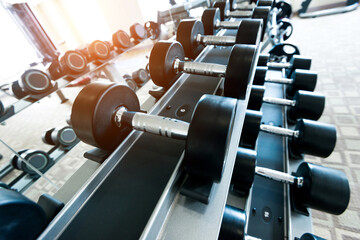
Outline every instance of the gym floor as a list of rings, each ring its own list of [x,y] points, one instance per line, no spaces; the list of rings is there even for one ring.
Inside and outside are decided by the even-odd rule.
[[[360,43],[359,39],[360,35],[360,9],[348,13],[308,19],[293,18],[294,32],[288,42],[298,46],[302,55],[307,55],[313,59],[312,69],[320,74],[316,91],[326,95],[326,106],[325,111],[320,121],[336,125],[338,134],[337,146],[332,155],[326,159],[307,157],[305,160],[344,171],[349,178],[351,190],[351,200],[348,209],[341,216],[335,216],[312,210],[313,216],[314,233],[326,239],[360,239],[360,120]],[[0,127],[0,136],[12,147],[17,150],[29,148],[48,150],[52,147],[43,144],[40,136],[45,129],[66,124],[64,116],[71,110],[71,104],[80,88],[69,88],[64,90],[64,94],[71,100],[60,106],[59,99],[55,96],[46,99],[8,120],[5,127]],[[90,150],[90,146],[80,143],[65,156],[56,166],[46,173],[47,177],[58,186],[62,186],[71,176],[85,161],[82,156],[85,151]],[[53,194],[58,190],[44,179],[40,179],[24,194],[36,201],[43,192]],[[0,161],[0,165],[6,164],[12,153],[0,143],[0,152],[4,155],[4,159]]]

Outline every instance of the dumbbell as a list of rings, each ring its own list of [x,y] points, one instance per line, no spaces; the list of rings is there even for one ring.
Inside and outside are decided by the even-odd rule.
[[[16,98],[20,99],[28,95],[36,95],[43,94],[48,92],[52,89],[53,85],[52,82],[49,77],[46,73],[40,70],[34,69],[29,69],[24,72],[19,80],[15,81],[11,84],[11,88],[13,93]]]
[[[58,146],[66,147],[72,145],[78,141],[77,137],[75,134],[74,130],[69,126],[64,126],[66,127],[61,127],[53,128],[46,130],[42,135],[42,141],[47,144],[51,145]]]
[[[348,205],[350,198],[350,189],[348,180],[345,174],[338,170],[306,162],[302,162],[297,169],[296,173],[292,175],[278,171],[262,167],[256,166],[256,152],[252,150],[244,148],[238,148],[232,179],[235,188],[247,193],[253,184],[255,174],[256,175],[291,185],[292,195],[292,201],[298,206],[302,206],[306,208],[310,208],[338,215],[344,212]]]
[[[303,118],[313,120],[318,120],[321,116],[325,107],[325,96],[323,95],[301,90],[296,92],[292,100],[288,99],[268,97],[264,97],[265,86],[261,86],[253,85],[252,88],[248,104],[248,109],[253,110],[259,111],[263,103],[274,104],[282,106],[288,106],[288,112],[287,116],[289,121],[292,122],[296,121],[298,119]]]
[[[336,142],[336,128],[332,125],[306,119],[301,119],[297,120],[294,130],[284,128],[270,125],[261,124],[262,113],[257,111],[247,110],[244,122],[242,134],[240,142],[242,146],[250,146],[252,149],[255,145],[259,132],[260,131],[278,135],[288,137],[289,147],[290,152],[295,155],[307,154],[325,158],[329,156],[335,148]]]
[[[266,66],[273,69],[286,69],[286,75],[287,77],[291,76],[293,72],[297,69],[310,70],[311,66],[311,59],[304,56],[297,55],[293,55],[288,62],[275,62],[269,61],[270,55],[268,54],[260,54],[259,57],[258,62],[258,66]]]
[[[224,36],[204,35],[204,27],[202,22],[197,20],[188,19],[186,20],[182,20],[179,25],[177,30],[176,39],[184,47],[185,56],[191,59],[195,59],[198,55],[203,50],[205,45],[232,46],[235,44],[251,44],[258,45],[260,40],[260,33],[262,29],[262,24],[261,20],[245,20],[241,22],[237,27],[237,32],[236,36]]]
[[[84,87],[76,98],[73,105],[71,115],[71,123],[74,130],[79,139],[89,144],[103,149],[112,150],[116,148],[130,132],[132,129],[167,137],[178,139],[186,140],[184,162],[185,170],[190,174],[216,182],[220,181],[224,165],[224,157],[227,150],[227,144],[236,108],[237,103],[236,99],[223,97],[212,95],[204,95],[198,102],[196,106],[190,123],[165,117],[146,114],[140,112],[139,102],[135,93],[128,86],[111,83],[102,83],[92,83]]]
[[[145,69],[141,68],[137,70],[132,73],[131,78],[139,85],[140,85],[146,82],[150,79],[149,76],[149,74]]]
[[[98,60],[105,60],[111,57],[111,51],[108,43],[98,40],[96,40],[94,41],[86,47],[78,50],[81,53],[86,57],[88,63],[89,62],[90,62]]]
[[[112,36],[112,41],[114,46],[121,51],[130,47],[131,45],[131,41],[130,37],[126,32],[122,30],[117,30]]]
[[[52,160],[49,155],[49,154],[41,150],[26,149],[18,152],[18,154],[35,168],[41,172],[45,171],[52,162]],[[16,155],[12,157],[11,164],[15,169],[16,169],[20,170],[24,172],[32,175],[36,175],[37,174],[29,165]]]
[[[83,73],[87,68],[87,64],[86,57],[84,56],[80,53],[79,52],[70,50],[71,51],[64,52],[66,53],[62,56],[61,56],[59,60],[52,62],[48,69],[51,79],[56,80],[67,75],[77,75]]]
[[[256,45],[251,45],[237,44],[233,46],[230,55],[227,65],[223,65],[211,63],[192,62],[184,61],[184,50],[179,42],[159,41],[154,46],[151,52],[149,60],[149,66],[151,78],[156,85],[168,88],[178,79],[181,73],[185,73],[208,76],[219,77],[225,77],[224,90],[224,95],[227,97],[232,97],[241,99],[245,98],[248,83],[255,70],[256,52]]]
[[[0,227],[1,239],[36,239],[39,235],[45,228],[47,224],[46,215],[43,209],[37,204],[26,197],[22,194],[13,190],[6,189],[0,187]]]
[[[270,83],[286,84],[286,92],[287,98],[293,98],[297,90],[301,90],[310,91],[314,91],[316,86],[317,80],[317,73],[312,71],[306,70],[297,69],[293,71],[291,75],[287,78],[279,77],[281,78],[269,77],[265,77],[268,69],[267,67],[257,67],[255,73],[253,81],[253,85],[264,85],[265,82]]]
[[[134,39],[134,43],[138,43],[147,38],[147,32],[143,25],[139,24],[140,23],[136,23],[130,26],[130,34],[133,39]]]
[[[229,1],[230,5],[230,11],[237,10],[252,10],[256,7],[254,7],[254,5],[243,6],[239,7],[235,6],[238,4],[234,3],[234,0],[231,0]],[[259,0],[257,1],[253,1],[257,4],[255,6],[258,7],[264,6],[273,8],[275,4],[275,1],[273,0]]]
[[[160,37],[161,31],[160,27],[158,23],[151,21],[149,21],[144,24],[145,31],[146,29],[148,36],[152,39],[158,39]]]

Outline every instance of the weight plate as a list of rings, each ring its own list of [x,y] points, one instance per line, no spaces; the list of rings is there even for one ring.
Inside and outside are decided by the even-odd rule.
[[[19,84],[25,92],[27,92],[31,94],[42,94],[48,92],[52,87],[51,81],[49,77],[45,72],[35,69],[29,69],[31,70],[26,70],[22,75]]]
[[[264,37],[268,22],[269,14],[271,10],[271,7],[256,7],[253,12],[252,18],[255,19],[262,19],[263,21],[263,25],[261,37],[261,41],[263,40],[263,36]]]
[[[149,61],[149,65],[150,75],[152,80],[156,85],[161,86],[165,88],[170,88],[174,82],[178,79],[181,73],[175,73],[173,64],[175,60],[178,59],[183,61],[185,56],[183,48],[179,42],[165,41],[159,41],[154,45],[150,54]]]
[[[261,108],[263,101],[264,94],[265,90],[265,87],[263,86],[256,85],[252,85],[252,89],[251,90],[247,109],[252,110],[259,111]]]
[[[90,55],[93,59],[105,59],[109,58],[110,54],[110,51],[107,44],[104,42],[99,40],[95,40],[88,46],[88,50]]]
[[[36,239],[40,233],[44,230],[47,224],[46,217],[45,213],[41,207],[21,194],[12,190],[4,189],[0,189],[0,227],[1,239]]]
[[[220,20],[223,21],[224,21],[226,16],[225,15],[226,13],[230,11],[230,5],[229,1],[225,1],[219,2],[221,1],[216,1],[215,3],[214,1],[213,8],[219,8],[220,12]]]
[[[232,129],[235,112],[237,103],[236,99],[223,97],[212,95],[203,95],[199,101],[194,111],[191,122],[189,127],[187,139],[185,147],[184,166],[188,173],[202,178],[209,179],[215,182],[219,182],[221,179],[225,162],[225,157],[228,147],[228,143]]]
[[[177,30],[176,39],[183,47],[185,54],[185,56],[191,59],[195,59],[201,52],[204,48],[204,46],[200,44],[196,41],[197,34],[204,35],[204,29],[201,21],[186,19],[188,20],[182,20],[179,25]]]
[[[261,37],[261,34],[263,25],[262,20],[258,19],[243,19],[240,24],[236,35],[236,44],[251,44],[258,45],[260,41]]]
[[[43,131],[42,137],[42,141],[47,144],[51,145],[55,145],[54,141],[52,140],[51,135],[55,128],[49,128],[51,129],[47,129],[44,133]]]
[[[228,205],[225,206],[225,207],[222,221],[218,239],[226,240],[235,239],[246,239],[245,229],[246,227],[246,219],[247,219],[245,211],[235,207]]]
[[[113,34],[112,37],[113,44],[118,48],[125,48],[123,49],[129,48],[131,44],[130,37],[126,32],[122,30],[119,30]]]
[[[138,84],[142,84],[147,81],[149,80],[148,72],[144,69],[141,68],[136,71],[132,73],[132,79]]]
[[[84,142],[102,149],[114,150],[132,130],[126,127],[117,127],[114,120],[115,116],[114,115],[118,108],[123,106],[130,111],[140,111],[140,106],[139,101],[133,90],[126,86],[113,83],[92,83],[84,87],[75,99],[72,109],[71,116],[71,120],[72,126],[78,138]]]
[[[321,116],[325,107],[325,96],[320,94],[314,93],[312,92],[299,90],[295,93],[294,98],[294,99],[296,103],[294,107],[290,108],[288,108],[288,118],[292,121],[296,121],[296,120],[301,118],[313,120],[318,120]]]
[[[86,58],[80,53],[79,52],[70,50],[71,51],[67,51],[60,59],[60,64],[65,74],[78,74],[83,72],[86,70],[87,64]]]
[[[21,99],[25,97],[26,95],[27,97],[27,93],[24,92],[20,86],[18,82],[19,81],[14,81],[11,85],[11,89],[14,95],[17,99]]]
[[[239,146],[245,147],[246,148],[255,149],[256,143],[260,129],[261,122],[262,116],[262,112],[259,111],[247,110],[246,113],[242,131],[240,142]]]
[[[283,18],[290,18],[292,14],[292,9],[291,2],[287,0],[280,0],[282,1],[278,1],[275,5],[275,7],[279,9],[280,11],[277,15],[276,20],[279,20]]]
[[[130,33],[131,37],[133,37],[136,41],[140,41],[146,38],[147,38],[147,32],[144,27],[140,24],[138,23],[136,23],[130,26]]]
[[[283,39],[284,41],[288,39],[289,39],[293,32],[293,28],[292,24],[288,18],[284,18],[282,19],[278,21],[277,20],[277,25],[280,25],[279,30],[287,31],[286,34],[283,35]]]
[[[232,177],[231,182],[234,186],[234,190],[240,192],[244,195],[248,195],[250,189],[251,189],[254,179],[255,175],[256,161],[257,156],[256,151],[246,148],[239,147],[237,151],[236,159],[235,163]]]
[[[257,46],[253,45],[237,44],[233,46],[226,70],[224,88],[224,95],[227,97],[231,97],[239,99],[245,99],[248,85],[251,77],[254,76],[256,68],[256,50]]]
[[[205,9],[202,15],[201,21],[202,21],[204,29],[204,34],[207,35],[215,35],[215,33],[216,23],[221,21],[220,16],[220,10],[217,8],[208,8],[210,9]]]

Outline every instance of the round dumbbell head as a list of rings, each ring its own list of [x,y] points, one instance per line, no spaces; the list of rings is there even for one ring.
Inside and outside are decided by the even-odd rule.
[[[17,99],[21,99],[28,95],[27,93],[23,91],[23,90],[20,86],[18,81],[14,81],[11,85],[11,89],[13,94]]]
[[[69,146],[73,144],[77,141],[77,137],[73,129],[69,126],[64,126],[66,127],[60,127],[56,128],[52,131],[51,132],[51,136],[52,142],[54,143],[53,145]]]
[[[159,41],[154,45],[150,54],[149,60],[149,64],[150,74],[152,81],[157,85],[162,87],[167,88],[171,87],[174,82],[178,79],[181,73],[175,73],[173,64],[176,59],[184,61],[185,56],[183,48],[179,42],[165,41]]]
[[[239,99],[245,99],[248,86],[248,84],[255,73],[256,68],[256,64],[257,46],[255,45],[235,44],[231,51],[226,70],[225,80],[224,87],[224,95],[227,97],[231,97]]]
[[[213,4],[213,8],[219,8],[220,12],[220,20],[223,21],[225,20],[225,16],[226,12],[230,11],[230,5],[229,1],[215,1]]]
[[[19,82],[20,87],[22,88],[25,93],[34,94],[42,94],[48,92],[52,87],[51,81],[49,77],[45,72],[35,69],[29,69],[31,70],[27,70],[23,73]]]
[[[266,67],[270,57],[270,54],[259,54],[258,64],[256,65],[261,66],[262,66]]]
[[[130,47],[131,45],[130,37],[126,32],[122,30],[117,30],[112,36],[112,41],[114,45],[118,48],[122,48],[125,49]]]
[[[126,81],[128,87],[134,91],[136,91],[137,87],[137,84],[133,81],[134,80],[129,78],[124,80]]]
[[[273,0],[258,0],[257,2],[257,6],[260,7],[269,7],[273,8],[275,5],[275,1]]]
[[[275,7],[279,9],[280,11],[277,15],[277,20],[284,18],[290,18],[292,14],[292,9],[291,2],[287,0],[281,0],[276,2]]]
[[[246,113],[242,130],[242,132],[239,146],[246,147],[253,149],[255,148],[256,143],[257,139],[260,129],[262,114],[261,112],[257,111],[247,110]]]
[[[248,108],[246,109],[252,110],[259,111],[261,108],[263,101],[264,94],[265,90],[265,87],[263,86],[253,85],[251,90],[249,99],[248,104]]]
[[[237,103],[236,99],[223,97],[212,95],[204,95],[198,102],[193,114],[191,122],[189,127],[187,139],[185,147],[184,166],[187,172],[192,175],[207,179],[210,179],[215,182],[219,182],[221,179],[225,162],[225,157],[228,147],[229,136],[231,132]]]
[[[327,240],[323,238],[322,238],[310,233],[306,233],[302,235],[299,240]]]
[[[136,23],[130,26],[130,34],[133,39],[137,42],[139,42],[144,39],[147,38],[147,32],[145,28],[140,24],[138,23]]]
[[[305,119],[299,119],[294,130],[299,131],[299,137],[289,139],[289,144],[290,150],[293,154],[298,155],[302,154],[302,153],[316,156],[325,158],[329,156],[333,151],[335,147],[337,138],[336,133],[336,129],[333,125],[327,124]]]
[[[49,156],[46,152],[39,150],[22,150],[24,151],[19,151],[20,156],[26,160],[35,168],[41,172],[42,172],[51,164],[51,160]],[[12,159],[12,164],[15,169],[21,170],[29,174],[37,174],[32,168],[21,159],[16,156]]]
[[[266,67],[256,67],[255,75],[253,80],[253,84],[256,85],[264,85],[267,71],[268,71],[268,68]]]
[[[216,23],[221,21],[220,16],[220,12],[219,8],[207,8],[209,9],[205,9],[202,15],[201,21],[202,21],[204,29],[204,34],[207,35],[214,35],[216,32],[215,28],[216,24]]]
[[[52,139],[51,137],[51,133],[53,132],[55,128],[51,128],[46,130],[45,130],[42,135],[42,141],[47,144],[51,145],[55,145],[55,144]]]
[[[284,36],[283,34],[283,39],[284,41],[288,39],[289,39],[293,32],[293,27],[291,23],[290,19],[286,18],[284,18],[282,19],[278,21],[277,20],[277,25],[280,25],[279,30],[287,30],[287,32]]]
[[[311,59],[303,56],[297,55],[293,55],[290,60],[290,64],[291,66],[288,70],[287,68],[286,74],[289,78],[290,77],[296,69],[310,70],[311,66]]]
[[[152,39],[158,39],[160,35],[161,31],[160,27],[158,23],[151,21],[149,21],[144,24],[144,27],[148,34]]]
[[[245,19],[240,22],[240,23],[236,36],[236,44],[251,44],[258,45],[260,41],[261,37],[262,27],[263,29],[263,24],[262,20],[258,19]]]
[[[127,135],[131,132],[131,128],[123,126],[121,128],[117,127],[114,121],[116,111],[121,107],[125,107],[129,111],[139,111],[140,107],[138,99],[133,90],[126,86],[113,83],[92,83],[84,87],[77,96],[72,107],[71,119],[71,123],[77,137],[84,142],[102,149],[113,150],[120,144]]]
[[[132,73],[132,79],[138,84],[142,84],[148,81],[149,80],[149,76],[147,71],[144,69],[141,68],[136,71]]]
[[[0,230],[2,239],[36,239],[41,232],[43,231],[47,224],[45,212],[39,205],[25,197],[25,196],[15,191],[6,189],[0,189]]]
[[[229,205],[225,205],[224,213],[222,221],[219,235],[219,239],[225,240],[238,239],[245,239],[246,216],[246,212],[245,211],[238,208],[233,207]]]
[[[313,120],[318,120],[321,116],[325,107],[325,96],[323,95],[307,91],[297,91],[294,97],[294,99],[296,102],[295,106],[291,108],[289,108],[288,113],[288,117],[290,121],[296,121],[296,120],[301,118]]]
[[[267,27],[268,20],[270,11],[271,11],[271,7],[256,7],[253,12],[252,18],[255,19],[262,19],[263,21],[263,26],[261,34],[261,40],[262,42],[265,32],[265,31]]]
[[[87,67],[87,62],[85,57],[80,53],[79,52],[70,50],[71,51],[67,51],[60,59],[60,64],[62,68],[65,75],[68,74],[77,74],[81,73],[85,71]]]
[[[338,215],[343,213],[347,208],[350,198],[350,188],[348,180],[345,174],[341,171],[314,164],[303,162],[298,168],[295,176],[304,178],[303,186],[299,188],[294,185],[292,189],[292,200],[295,204],[295,206],[301,206],[319,210],[332,214]]]
[[[254,180],[256,164],[256,151],[244,148],[239,147],[237,151],[236,159],[234,168],[231,182],[234,186],[234,189],[243,193],[246,195],[248,194]]]
[[[110,50],[108,46],[105,42],[99,40],[95,40],[88,46],[88,50],[90,55],[93,59],[106,59],[110,57]]]
[[[179,25],[177,30],[176,39],[183,47],[185,54],[185,56],[191,59],[195,59],[198,55],[204,48],[204,46],[200,44],[196,41],[196,38],[198,34],[202,35],[204,34],[204,30],[202,22],[195,20],[189,19],[185,19],[187,20],[182,20]]]
[[[293,79],[293,83],[287,86],[286,88],[286,92],[287,98],[293,98],[296,92],[296,91],[301,90],[310,91],[314,91],[316,86],[317,80],[317,73],[312,71],[306,70],[296,69],[292,74],[290,78]]]

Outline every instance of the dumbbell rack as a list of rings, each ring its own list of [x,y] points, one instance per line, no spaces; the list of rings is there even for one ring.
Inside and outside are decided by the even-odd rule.
[[[305,216],[294,216],[290,209],[288,189],[279,183],[264,180],[269,189],[265,199],[258,199],[254,196],[262,191],[261,180],[255,179],[254,189],[247,200],[229,193],[230,182],[250,91],[252,83],[249,83],[245,101],[238,101],[235,123],[233,127],[222,181],[212,189],[210,203],[207,205],[191,199],[180,194],[181,185],[186,177],[181,167],[183,156],[184,142],[140,132],[133,131],[99,168],[83,187],[54,219],[40,237],[45,239],[90,238],[98,238],[153,239],[157,238],[178,239],[217,239],[219,232],[225,204],[230,203],[246,210],[249,219],[248,233],[256,237],[261,232],[269,239],[287,238],[292,233],[311,232],[311,219]],[[221,86],[222,78],[183,74],[148,113],[189,121],[196,103],[203,94],[215,94]],[[286,151],[286,143],[283,138],[260,133],[258,148],[260,166],[267,166],[277,170],[287,170],[288,157]],[[195,61],[222,64],[226,64],[230,53],[230,48],[207,46]],[[273,216],[281,216],[284,220],[273,231],[273,225],[261,221],[251,215],[253,203],[257,206],[267,206],[271,209]],[[275,106],[263,106],[264,122],[274,121],[276,125],[284,125],[283,119],[284,114],[283,109]],[[268,85],[266,93],[274,97],[284,97],[283,86]],[[235,35],[234,30],[221,30],[218,35]],[[281,72],[269,70],[269,74],[279,76]],[[300,220],[302,230],[294,230]],[[268,161],[273,165],[262,164],[261,159]],[[290,224],[293,219],[297,222],[296,226]],[[271,218],[276,220],[271,223],[276,225],[279,219]],[[269,156],[275,159],[265,159],[264,156]],[[265,143],[273,145],[268,149]],[[297,237],[302,234],[292,234]]]

